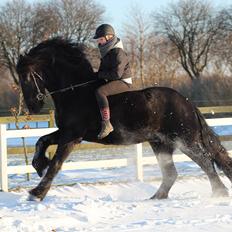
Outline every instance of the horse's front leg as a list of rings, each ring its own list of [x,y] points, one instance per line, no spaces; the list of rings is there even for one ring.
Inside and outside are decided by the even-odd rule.
[[[81,138],[77,140],[65,143],[59,142],[56,153],[53,158],[50,162],[49,167],[45,175],[42,179],[38,186],[30,191],[28,192],[30,193],[29,200],[43,200],[43,199],[50,188],[53,180],[56,175],[61,168],[62,165],[65,160],[73,149],[74,145],[81,142]]]
[[[59,130],[56,131],[50,134],[40,137],[36,144],[34,157],[33,158],[32,165],[36,170],[39,176],[42,177],[43,173],[48,166],[50,160],[46,157],[45,153],[47,149],[50,145],[58,144],[60,132]]]

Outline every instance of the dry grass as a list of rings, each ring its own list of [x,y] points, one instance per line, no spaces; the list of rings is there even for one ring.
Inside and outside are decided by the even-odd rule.
[[[145,87],[156,86],[163,86],[173,88],[180,92],[182,94],[187,97],[198,106],[213,106],[228,105],[232,105],[232,77],[222,77],[215,75],[210,76],[203,76],[201,80],[191,81],[188,77],[184,76],[176,76],[172,78],[160,79],[156,77],[148,79],[146,79]],[[141,81],[135,78],[135,83],[139,89],[141,86]]]

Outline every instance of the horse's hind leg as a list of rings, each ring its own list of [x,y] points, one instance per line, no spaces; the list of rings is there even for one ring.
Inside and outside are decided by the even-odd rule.
[[[158,190],[151,198],[152,199],[166,199],[170,190],[174,183],[177,177],[177,173],[176,169],[174,165],[172,156],[174,149],[172,144],[165,144],[161,142],[156,142],[158,143],[153,142],[149,142],[157,158],[158,163],[162,173],[162,182]]]
[[[216,152],[215,157],[215,159],[214,159],[218,167],[221,169],[231,182],[232,182],[232,159],[229,155],[227,151],[226,151],[224,147],[221,146],[219,150],[217,151],[219,152],[215,151]]]
[[[228,196],[228,193],[227,189],[220,179],[216,171],[214,166],[214,162],[211,158],[211,154],[208,153],[203,147],[200,143],[194,143],[187,147],[183,147],[182,146],[181,151],[191,158],[192,160],[198,164],[207,175],[210,182],[213,194],[213,196]]]
[[[32,161],[32,165],[36,170],[39,176],[42,177],[44,170],[48,167],[49,163],[49,159],[45,156],[45,153],[48,147],[53,144],[57,144],[59,139],[59,130],[56,131],[50,134],[40,137],[36,144],[35,151],[35,153]]]

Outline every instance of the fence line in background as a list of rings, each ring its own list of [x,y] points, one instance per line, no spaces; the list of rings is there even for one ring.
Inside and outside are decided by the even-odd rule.
[[[8,191],[8,184],[7,167],[7,138],[6,133],[7,133],[6,129],[6,125],[0,125],[0,175],[1,187],[2,191]]]
[[[49,113],[50,114],[33,115],[29,115],[30,120],[27,120],[27,116],[19,116],[18,118],[18,122],[33,122],[44,121],[49,123],[49,127],[54,127],[55,123],[54,114],[54,110],[50,110]],[[211,106],[209,107],[198,107],[198,108],[202,114],[212,114],[212,115],[220,113],[232,113],[232,106]],[[0,124],[13,123],[15,122],[15,117],[11,116],[6,116],[8,117],[0,117]]]
[[[2,191],[8,191],[8,174],[16,174],[31,173],[35,171],[31,165],[27,165],[7,166],[7,138],[33,137],[42,136],[46,134],[51,133],[57,130],[57,128],[30,129],[14,130],[7,130],[6,125],[4,124],[0,124],[0,175],[1,187]],[[135,144],[136,154],[134,158],[114,159],[95,161],[73,162],[68,162],[63,164],[62,170],[73,170],[93,168],[101,168],[124,167],[135,163],[136,171],[136,178],[141,181],[143,181],[143,165],[150,164],[156,164],[157,162],[155,156],[149,157],[143,157],[142,148],[142,144]],[[232,118],[221,118],[219,119],[208,119],[207,122],[210,126],[215,126],[232,125]],[[182,155],[174,155],[174,161],[177,162],[190,161],[189,157]]]
[[[50,110],[49,113],[49,114],[34,115],[24,116],[22,115],[17,117],[18,122],[25,122],[23,123],[30,122],[37,122],[41,121],[48,122],[49,126],[50,127],[54,127],[55,123],[53,122],[55,121],[54,116],[54,110]],[[13,116],[8,116],[4,117],[0,117],[0,124],[15,123],[15,117]]]
[[[19,123],[20,122],[26,123],[35,122],[47,122],[49,128],[53,128],[55,125],[55,123],[54,110],[49,110],[49,114],[37,115],[30,115],[30,120],[28,120],[26,116],[20,116],[17,118]],[[201,107],[197,108],[202,112],[200,113],[207,114],[216,115],[219,113],[232,113],[232,106],[213,106],[208,107]],[[8,147],[8,154],[24,154],[24,149],[21,145],[17,147]],[[11,116],[7,116],[9,117],[0,117],[0,124],[6,124],[13,123],[15,122],[15,118]],[[74,148],[74,150],[93,147],[93,144],[82,144],[77,147],[76,145]],[[56,146],[50,146],[48,150],[49,156],[50,157],[52,157],[56,149]],[[223,141],[232,141],[232,135],[229,136],[227,135],[223,136],[220,136],[220,140]],[[29,153],[34,153],[34,147],[30,146],[26,146]],[[99,144],[94,144],[94,146],[101,147],[103,147]]]

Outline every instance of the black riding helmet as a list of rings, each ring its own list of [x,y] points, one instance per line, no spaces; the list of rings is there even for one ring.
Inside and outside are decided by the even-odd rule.
[[[105,37],[107,35],[115,35],[115,32],[112,26],[108,24],[103,24],[101,25],[97,28],[94,36],[93,39],[97,39],[101,37]]]

